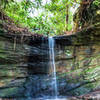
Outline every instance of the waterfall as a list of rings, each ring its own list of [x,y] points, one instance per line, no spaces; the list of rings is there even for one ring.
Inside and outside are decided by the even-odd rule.
[[[57,90],[57,85],[56,72],[55,60],[54,47],[55,42],[54,41],[53,37],[49,37],[49,48],[50,62],[50,66],[52,70],[52,75],[53,79],[52,77],[53,81],[53,85],[52,85],[54,89],[54,93],[55,99],[57,99],[58,89]]]

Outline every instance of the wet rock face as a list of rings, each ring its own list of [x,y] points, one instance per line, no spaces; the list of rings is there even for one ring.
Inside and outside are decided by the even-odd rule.
[[[41,98],[48,96],[54,96],[54,89],[53,82],[51,76],[47,75],[43,75],[39,74],[41,75],[33,75],[29,76],[29,77],[26,81],[25,86],[26,90],[25,88],[25,96],[28,97],[34,98],[43,97]]]
[[[49,54],[48,39],[39,37],[39,38],[28,36],[24,36],[23,40],[20,36],[15,37],[0,35],[0,87],[0,97],[13,97],[17,98],[26,97],[24,98],[30,97],[34,98],[48,96],[54,96],[54,89],[52,86],[52,78],[50,73],[49,62]],[[74,41],[70,38],[69,40],[65,37],[61,36],[63,37],[59,37],[55,38],[55,61],[57,73],[57,83],[59,94],[59,95],[64,96],[77,96],[82,95],[96,89],[100,88],[100,80],[99,82],[100,77],[99,73],[100,69],[100,47],[99,43],[97,43],[99,40],[92,44],[88,44],[88,42],[86,46],[86,42],[85,40],[85,45],[83,40],[81,41],[82,38],[77,37],[76,39],[78,42],[78,45],[76,41],[73,45],[73,43],[68,40]],[[64,44],[63,46],[63,41],[60,42],[60,40],[66,40]],[[80,44],[83,42],[84,45]],[[78,41],[79,39],[81,42]],[[20,42],[18,41],[21,40]]]
[[[35,74],[39,74],[43,75],[48,73],[48,62],[49,58],[48,53],[48,44],[46,39],[45,38],[45,42],[42,37],[36,38],[37,37],[31,38],[33,37],[28,37],[28,40],[27,37],[22,40],[21,42],[19,37],[15,37],[17,38],[10,36],[13,38],[11,39],[6,37],[0,36],[0,97],[20,97],[25,96],[24,92],[26,88],[24,85],[27,81],[30,75]],[[19,42],[18,40],[19,38]]]
[[[56,57],[56,64],[58,80],[59,93],[60,95],[64,95],[77,96],[85,94],[95,89],[96,89],[100,88],[100,83],[99,79],[100,79],[99,73],[100,67],[99,68],[100,64],[100,46],[95,44],[93,45],[89,45],[91,46],[86,45],[82,46],[64,46],[64,48],[56,48],[55,50],[56,54],[55,59]]]

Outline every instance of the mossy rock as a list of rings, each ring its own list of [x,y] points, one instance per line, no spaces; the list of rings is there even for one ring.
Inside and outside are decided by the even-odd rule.
[[[24,93],[23,95],[24,91],[24,88],[21,88],[15,87],[13,88],[8,88],[1,90],[0,91],[0,96],[1,98],[6,97],[11,98],[15,97],[13,98],[18,97],[24,97]]]

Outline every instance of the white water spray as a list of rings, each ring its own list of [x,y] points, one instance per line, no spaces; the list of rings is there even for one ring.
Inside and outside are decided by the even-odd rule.
[[[52,69],[53,82],[54,94],[56,100],[57,100],[57,96],[58,92],[57,85],[56,72],[55,60],[54,51],[54,43],[55,45],[54,40],[52,37],[49,37],[49,48],[50,62],[50,66]]]

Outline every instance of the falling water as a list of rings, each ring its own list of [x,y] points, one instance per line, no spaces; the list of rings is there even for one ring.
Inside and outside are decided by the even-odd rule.
[[[54,93],[55,99],[57,99],[58,89],[57,90],[57,85],[56,72],[55,60],[54,51],[54,43],[55,45],[54,40],[52,37],[49,37],[49,53],[51,62],[50,60],[50,66],[52,69],[53,83]]]

